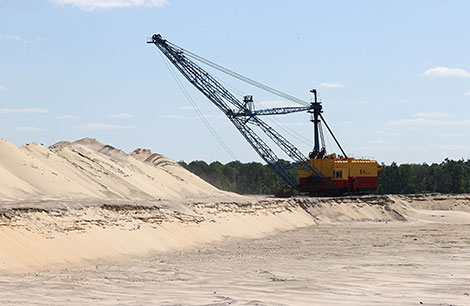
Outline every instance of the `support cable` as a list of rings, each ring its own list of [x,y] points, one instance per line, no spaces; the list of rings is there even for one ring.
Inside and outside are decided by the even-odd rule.
[[[191,97],[182,83],[177,76],[176,72],[175,72],[173,67],[167,63],[167,61],[164,57],[162,53],[159,52],[160,56],[161,56],[163,61],[178,85],[180,89],[188,101],[194,109],[199,117],[203,122],[219,143],[234,160],[239,160],[238,158],[229,148],[204,116],[200,110],[197,105]]]
[[[273,124],[274,124],[281,129],[290,135],[295,138],[303,144],[309,146],[309,147],[312,145],[311,142],[293,129],[289,128],[287,125],[282,123],[278,118],[274,117],[267,117],[264,119]],[[216,79],[234,92],[242,96],[246,96],[248,94],[227,83],[220,79]],[[262,109],[260,103],[254,100],[255,104],[258,108]]]
[[[269,86],[256,81],[237,73],[229,69],[219,65],[198,55],[176,45],[170,42],[166,41],[166,43],[176,48],[181,51],[186,55],[218,70],[229,75],[247,83],[269,92],[301,105],[308,106],[309,104],[308,102],[300,99],[293,96],[280,91]]]
[[[322,115],[321,114],[319,115],[322,121],[323,121],[329,132],[335,141],[339,148],[343,154],[345,158],[349,158],[348,157],[342,148],[335,136],[329,127]]]

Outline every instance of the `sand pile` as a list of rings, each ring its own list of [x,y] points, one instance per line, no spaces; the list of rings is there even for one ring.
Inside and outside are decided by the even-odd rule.
[[[166,251],[192,248],[233,238],[256,238],[279,232],[308,226],[329,224],[406,222],[470,224],[470,197],[442,195],[414,196],[371,196],[328,198],[303,197],[288,199],[257,197],[249,198],[219,190],[187,171],[176,163],[147,149],[138,149],[129,154],[91,138],[87,138],[74,142],[60,142],[48,148],[34,142],[19,147],[0,139],[0,273],[15,273],[95,265],[102,262],[111,263],[156,255]]]
[[[87,138],[72,142],[60,142],[48,148],[40,144],[31,143],[18,147],[0,138],[0,199],[5,200],[50,199],[83,199],[87,198],[110,199],[161,199],[166,200],[199,199],[233,195],[219,190],[187,171],[176,163],[147,149],[138,149],[129,154],[108,145],[104,145],[95,139]]]

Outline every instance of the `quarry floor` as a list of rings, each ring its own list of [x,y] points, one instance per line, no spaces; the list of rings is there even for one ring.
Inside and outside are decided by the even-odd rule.
[[[436,213],[429,216],[437,221],[415,222],[321,224],[283,232],[256,239],[232,239],[194,249],[164,253],[154,257],[110,265],[97,265],[85,268],[2,276],[0,280],[0,305],[182,305],[470,305],[470,224],[455,224],[437,223],[444,215]]]

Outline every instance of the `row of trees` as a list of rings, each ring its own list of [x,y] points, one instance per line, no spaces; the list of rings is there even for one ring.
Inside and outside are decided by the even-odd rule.
[[[279,176],[268,166],[257,162],[243,163],[238,161],[230,162],[225,165],[219,162],[213,162],[209,164],[203,161],[193,161],[188,164],[184,162],[179,162],[183,167],[220,189],[234,192],[242,194],[273,194],[282,189],[285,184]],[[295,165],[285,161],[280,161],[292,171],[293,175],[297,176],[297,170]]]
[[[382,193],[391,193],[395,194],[412,193],[430,193],[434,192],[447,193],[463,193],[470,192],[470,160],[459,160],[457,161],[446,159],[439,164],[435,163],[430,165],[426,164],[407,164],[397,165],[395,162],[388,166],[384,166],[383,170],[379,172],[379,184],[377,192]]]
[[[383,170],[379,172],[377,193],[390,194],[430,193],[434,192],[447,193],[463,193],[470,192],[470,160],[453,160],[445,159],[442,163],[425,164],[403,164],[399,165],[395,163],[383,166]],[[257,162],[243,163],[236,161],[225,164],[218,162],[207,163],[203,161],[193,161],[188,164],[184,162],[178,162],[182,166],[218,188],[243,194],[273,194],[282,189],[285,185],[281,178],[268,166]],[[286,161],[280,161],[291,170],[294,177],[298,176],[297,165]]]

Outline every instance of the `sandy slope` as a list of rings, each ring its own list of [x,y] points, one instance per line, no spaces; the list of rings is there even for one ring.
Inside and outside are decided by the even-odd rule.
[[[470,271],[468,264],[470,248],[470,195],[371,196],[328,198],[303,197],[287,199],[242,196],[218,190],[165,157],[146,149],[138,149],[129,154],[93,139],[87,138],[74,142],[60,142],[49,148],[33,143],[19,147],[0,139],[0,290],[0,304],[75,304],[127,304],[259,305],[324,304],[340,305],[411,304],[422,302],[429,305],[470,304],[468,288]]]
[[[468,265],[470,250],[470,196],[430,195],[426,196],[374,196],[335,198],[255,199],[251,201],[221,202],[173,203],[169,206],[157,201],[100,201],[82,206],[47,201],[10,203],[0,211],[0,261],[1,265],[0,300],[1,305],[36,304],[84,305],[89,303],[97,305],[327,305],[468,305],[470,301],[470,270]],[[29,271],[34,273],[14,275]]]
[[[1,200],[40,199],[84,199],[88,198],[111,199],[161,199],[165,200],[200,199],[229,196],[234,197],[238,196],[217,189],[181,167],[176,163],[148,150],[138,149],[129,154],[99,142],[95,139],[87,138],[74,142],[60,142],[48,148],[35,142],[18,147],[0,138],[0,196]]]
[[[0,212],[0,272],[17,273],[38,270],[77,267],[102,262],[113,262],[142,257],[169,250],[195,247],[213,242],[219,242],[228,237],[250,238],[261,237],[276,230],[287,230],[314,224],[310,216],[297,206],[287,203],[272,202],[252,203],[229,203],[181,205],[179,209],[148,203],[143,205],[111,203],[72,209],[47,209],[45,205],[41,208],[6,209]]]
[[[360,222],[386,223],[390,222],[417,223],[470,224],[470,214],[466,211],[470,205],[470,199],[465,196],[448,197],[444,200],[429,197],[422,201],[411,201],[407,198],[396,196],[365,196],[361,197],[328,198],[258,199],[219,202],[200,201],[196,202],[172,201],[168,202],[143,200],[137,201],[92,201],[79,206],[75,201],[9,202],[0,209],[0,271],[7,273],[20,273],[29,271],[83,266],[103,262],[118,262],[177,249],[185,249],[222,241],[228,238],[256,238],[282,231],[320,224],[352,224]],[[432,205],[433,210],[421,209],[423,205]]]

